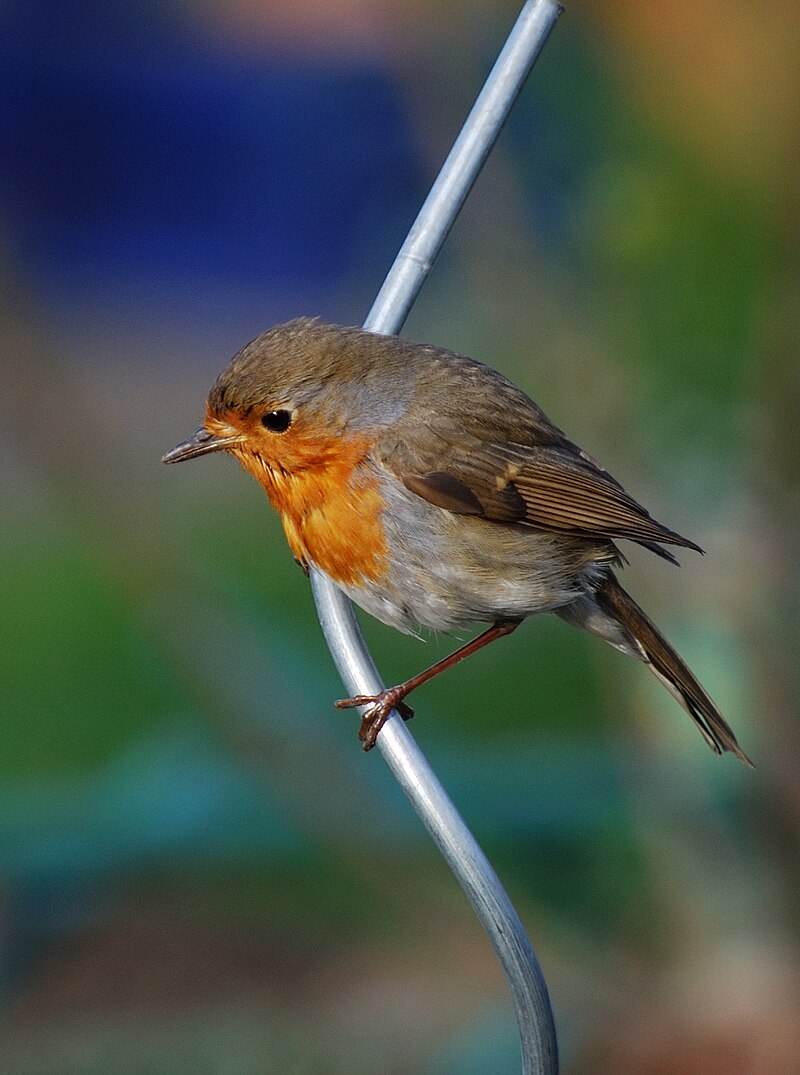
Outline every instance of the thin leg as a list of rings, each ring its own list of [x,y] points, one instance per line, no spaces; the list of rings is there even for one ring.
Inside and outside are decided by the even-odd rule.
[[[401,684],[386,689],[374,696],[361,695],[335,702],[337,708],[350,708],[365,705],[369,707],[363,715],[359,735],[366,752],[374,747],[379,732],[392,710],[396,708],[404,720],[408,720],[414,712],[402,701],[410,692],[484,647],[493,641],[514,631],[521,621],[517,620],[498,620],[478,636],[441,660]]]

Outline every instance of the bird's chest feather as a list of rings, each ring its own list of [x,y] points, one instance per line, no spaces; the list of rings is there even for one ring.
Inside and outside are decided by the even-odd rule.
[[[351,437],[345,441],[337,437],[336,444],[317,444],[313,452],[304,450],[302,457],[288,458],[282,466],[267,463],[260,456],[242,453],[240,460],[265,488],[272,504],[280,514],[288,542],[295,557],[304,564],[312,562],[341,585],[357,585],[364,580],[377,581],[388,569],[388,547],[381,517],[384,505],[376,474],[364,463],[369,447],[365,438]]]

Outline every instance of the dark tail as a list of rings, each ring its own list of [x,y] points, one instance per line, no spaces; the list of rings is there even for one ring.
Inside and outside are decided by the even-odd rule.
[[[692,718],[711,749],[719,754],[728,750],[750,767],[754,765],[739,746],[733,732],[707,693],[682,659],[646,615],[620,585],[614,576],[610,574],[595,592],[596,605],[618,624],[632,641],[635,651],[686,710]]]

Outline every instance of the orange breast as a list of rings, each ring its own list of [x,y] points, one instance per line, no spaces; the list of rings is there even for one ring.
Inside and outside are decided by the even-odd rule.
[[[272,504],[280,513],[288,542],[295,557],[305,563],[312,561],[338,583],[358,585],[362,580],[378,580],[388,568],[388,550],[381,515],[383,504],[377,477],[362,465],[370,446],[364,436],[322,436],[315,434],[313,438],[286,438],[281,444],[280,466],[244,446],[235,453],[244,467],[264,486]]]

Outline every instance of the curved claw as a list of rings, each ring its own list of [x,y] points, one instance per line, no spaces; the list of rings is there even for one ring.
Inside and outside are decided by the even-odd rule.
[[[414,717],[415,710],[402,700],[398,700],[394,707],[402,718],[405,723]]]
[[[350,698],[336,700],[333,707],[340,709],[344,709],[351,708],[363,705],[367,705],[375,701],[379,696],[356,695]]]
[[[403,693],[396,687],[386,689],[375,696],[359,695],[346,699],[337,700],[334,704],[336,708],[343,709],[364,706],[368,707],[363,715],[357,738],[363,743],[363,749],[368,752],[375,746],[378,734],[394,708],[404,721],[411,720],[415,711],[402,700]]]

